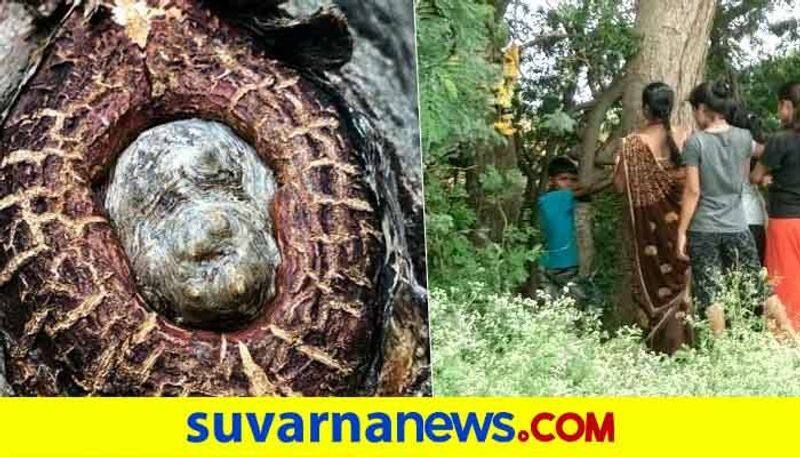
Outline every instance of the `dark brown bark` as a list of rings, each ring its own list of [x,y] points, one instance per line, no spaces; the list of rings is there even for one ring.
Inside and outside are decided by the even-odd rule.
[[[350,110],[325,81],[284,65],[253,45],[252,38],[191,0],[175,0],[166,4],[148,3],[146,16],[135,16],[122,26],[106,11],[75,11],[59,32],[39,70],[13,107],[0,135],[0,285],[9,297],[1,325],[11,336],[8,364],[9,379],[19,394],[194,395],[351,395],[384,391],[400,394],[419,391],[426,378],[427,334],[394,343],[386,329],[396,314],[412,315],[402,322],[420,323],[425,293],[409,276],[410,265],[396,218],[401,218],[391,167],[382,156],[395,151],[373,132],[366,117]],[[118,153],[143,130],[160,122],[195,116],[224,122],[251,143],[276,174],[280,187],[271,209],[283,259],[277,273],[277,295],[263,315],[243,330],[226,333],[191,331],[175,326],[148,308],[135,290],[126,259],[94,193]],[[394,355],[409,363],[384,368]],[[378,386],[372,377],[382,371]]]

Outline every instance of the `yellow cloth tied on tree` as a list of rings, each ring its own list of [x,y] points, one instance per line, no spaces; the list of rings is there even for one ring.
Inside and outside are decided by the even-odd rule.
[[[504,50],[503,59],[503,81],[498,84],[494,89],[495,99],[495,104],[498,108],[499,119],[493,125],[498,132],[505,136],[510,136],[516,133],[517,129],[514,125],[514,116],[511,110],[518,80],[520,75],[520,49],[518,45],[512,44]]]

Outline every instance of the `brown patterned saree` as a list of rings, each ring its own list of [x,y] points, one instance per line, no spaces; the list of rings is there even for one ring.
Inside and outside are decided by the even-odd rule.
[[[647,343],[654,349],[661,352],[672,353],[685,343],[689,343],[692,337],[691,329],[682,317],[688,314],[690,307],[690,273],[689,264],[677,258],[676,252],[677,232],[681,203],[682,183],[676,166],[662,164],[639,135],[630,135],[624,139],[617,163],[618,170],[625,178],[626,209],[632,232],[633,291],[635,300],[648,319]]]

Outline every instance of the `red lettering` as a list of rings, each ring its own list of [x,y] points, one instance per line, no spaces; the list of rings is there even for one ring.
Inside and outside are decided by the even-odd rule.
[[[556,432],[563,441],[570,442],[574,442],[578,440],[583,436],[585,429],[585,424],[582,417],[576,413],[572,412],[563,414],[559,417],[556,423]],[[576,430],[572,433],[569,433],[566,429],[565,424],[569,421],[574,422],[577,426]]]
[[[536,440],[542,442],[549,442],[554,440],[555,436],[550,433],[544,434],[540,432],[539,428],[539,423],[543,421],[551,421],[556,417],[551,413],[543,412],[536,415],[533,419],[531,423],[531,431]]]
[[[582,439],[588,442],[615,442],[615,429],[614,414],[610,412],[604,414],[601,423],[595,413],[589,412],[584,415],[574,412],[568,412],[558,416],[548,412],[540,412],[532,419],[530,428],[532,436],[539,442],[552,442],[557,438],[565,442],[575,442]],[[543,431],[542,422],[554,423],[554,433]]]
[[[589,442],[595,441],[600,442],[614,442],[615,438],[615,433],[614,414],[609,412],[604,415],[602,425],[598,424],[597,418],[594,413],[590,413],[587,415],[586,426],[586,441]]]

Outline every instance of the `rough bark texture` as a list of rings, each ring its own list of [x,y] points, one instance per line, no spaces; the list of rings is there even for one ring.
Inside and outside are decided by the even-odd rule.
[[[119,0],[109,8],[73,11],[47,51],[47,57],[14,106],[0,134],[0,285],[8,298],[1,326],[12,336],[7,356],[9,380],[20,395],[283,395],[408,394],[427,390],[427,324],[424,289],[416,282],[407,250],[401,192],[391,159],[400,146],[389,143],[373,130],[368,118],[352,107],[321,77],[285,65],[260,50],[250,37],[193,0],[147,1],[145,9],[130,0]],[[118,153],[142,131],[157,124],[190,116],[223,122],[251,144],[276,175],[279,187],[271,208],[282,259],[276,275],[277,296],[254,322],[240,331],[221,333],[184,330],[149,309],[136,292],[127,261],[95,193]]]
[[[717,0],[678,0],[669,2],[658,0],[640,0],[635,32],[641,37],[640,50],[629,66],[623,98],[624,107],[623,128],[625,132],[631,131],[643,121],[641,92],[646,84],[656,81],[662,81],[670,85],[676,92],[676,107],[672,121],[672,125],[690,129],[694,124],[690,107],[686,101],[690,92],[703,78],[711,31]],[[619,290],[618,312],[628,314],[636,309],[631,292],[632,273],[630,269],[630,262],[624,262]],[[626,225],[621,233],[623,250],[622,259],[631,259],[630,247],[635,245],[631,240],[631,230]],[[643,314],[625,316],[628,322],[641,321]]]
[[[379,129],[398,152],[391,155],[397,159],[396,167],[401,171],[400,190],[403,207],[409,210],[406,225],[406,234],[424,234],[424,198],[422,192],[422,169],[418,112],[414,25],[414,6],[412,0],[372,0],[367,8],[363,0],[337,0],[336,4],[342,8],[349,20],[355,36],[352,62],[331,74],[331,79],[350,104],[373,116]],[[426,274],[424,237],[413,236],[408,239],[418,281],[425,286]]]
[[[690,92],[703,78],[713,20],[716,8],[716,0],[677,0],[673,1],[651,0],[640,0],[635,32],[641,39],[639,51],[636,57],[630,65],[623,99],[625,108],[623,123],[627,132],[642,121],[641,102],[641,93],[645,85],[654,81],[664,81],[676,90],[676,108],[672,125],[689,127],[694,125],[690,107],[686,101]]]
[[[370,115],[386,138],[383,155],[390,161],[384,181],[397,181],[397,188],[383,193],[394,194],[389,200],[401,216],[399,221],[405,229],[397,234],[403,239],[395,240],[395,251],[407,250],[407,254],[398,256],[398,262],[410,257],[411,263],[399,268],[398,283],[399,305],[387,310],[385,317],[382,367],[377,381],[379,395],[403,395],[410,392],[425,393],[430,391],[428,314],[425,288],[427,280],[424,229],[424,203],[418,115],[413,0],[370,0],[368,8],[364,0],[334,0],[333,4],[338,5],[348,18],[354,35],[353,57],[351,63],[328,73],[334,85],[349,104]],[[291,0],[286,6],[307,11],[331,3],[325,0]],[[398,180],[388,178],[390,173],[397,173]]]
[[[598,145],[601,139],[602,128],[607,116],[608,110],[622,97],[627,79],[627,74],[621,74],[611,82],[604,92],[598,95],[586,116],[585,123],[581,137],[579,167],[579,179],[582,186],[593,187],[602,179],[603,172],[598,163]],[[580,276],[590,276],[593,270],[596,252],[594,238],[594,208],[590,202],[579,202],[576,207],[575,217],[576,231],[580,256]]]
[[[9,100],[13,98],[26,74],[33,52],[37,47],[43,36],[37,32],[33,24],[34,20],[33,16],[19,3],[0,0],[0,120],[4,117]],[[11,389],[6,381],[5,372],[5,358],[3,354],[0,358],[0,396],[12,394]],[[3,311],[6,307],[7,299],[0,290],[0,321],[2,321]],[[0,329],[0,353],[4,353],[5,339],[2,331]]]

